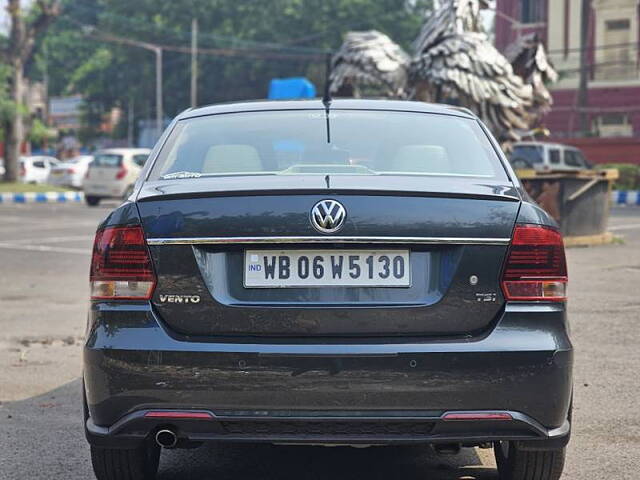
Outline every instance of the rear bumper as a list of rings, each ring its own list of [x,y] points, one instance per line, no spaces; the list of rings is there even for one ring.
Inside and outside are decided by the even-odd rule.
[[[139,445],[156,432],[163,429],[171,429],[178,437],[178,446],[211,441],[287,443],[303,444],[374,445],[427,443],[459,443],[472,446],[499,440],[519,441],[525,447],[534,448],[539,445],[558,447],[567,445],[570,435],[570,425],[568,419],[559,428],[547,429],[526,415],[516,412],[500,412],[511,420],[446,420],[451,411],[440,415],[434,413],[378,412],[374,417],[370,413],[359,415],[351,411],[348,416],[322,412],[304,413],[274,412],[268,416],[260,416],[241,414],[219,416],[207,411],[197,412],[210,414],[210,418],[193,419],[151,418],[147,416],[151,413],[163,413],[156,410],[140,410],[127,415],[110,427],[99,427],[89,418],[86,423],[86,436],[91,445],[112,448],[131,448]],[[478,415],[485,412],[472,412]]]
[[[127,185],[123,183],[107,182],[93,182],[90,180],[85,180],[83,186],[85,196],[90,196],[102,198],[122,198],[127,188]]]
[[[90,330],[84,352],[84,376],[90,416],[86,430],[91,444],[116,446],[139,442],[164,425],[175,429],[184,440],[264,441],[286,443],[383,443],[442,442],[480,443],[495,440],[546,441],[568,439],[568,413],[571,396],[572,346],[568,338],[563,305],[509,304],[495,326],[482,337],[432,340],[409,339],[329,340],[311,342],[256,339],[254,343],[181,338],[164,328],[147,304],[95,303],[90,312]],[[445,421],[442,416],[451,411],[511,412],[512,421]],[[197,420],[145,418],[145,412],[160,409],[210,412],[211,419]]]
[[[69,187],[79,189],[83,188],[83,179],[82,177],[66,175],[61,175],[59,176],[50,176],[46,182],[50,185],[64,187]]]

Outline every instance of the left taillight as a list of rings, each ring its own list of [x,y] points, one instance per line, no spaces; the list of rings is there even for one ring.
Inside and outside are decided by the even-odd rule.
[[[150,254],[145,240],[143,230],[139,225],[129,227],[108,227],[98,231],[95,238],[90,273],[91,299],[121,299],[146,300],[151,298],[156,282],[156,277],[153,270]]]
[[[502,283],[503,292],[507,300],[522,301],[565,301],[567,297],[566,289],[568,280],[564,246],[561,233],[552,228],[536,225],[516,225],[503,274]]]

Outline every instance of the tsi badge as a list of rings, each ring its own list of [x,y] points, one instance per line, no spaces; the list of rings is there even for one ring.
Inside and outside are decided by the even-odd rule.
[[[191,303],[195,304],[199,303],[201,299],[199,295],[173,295],[159,294],[160,303]]]
[[[477,303],[478,302],[496,302],[497,293],[476,293],[475,295]]]

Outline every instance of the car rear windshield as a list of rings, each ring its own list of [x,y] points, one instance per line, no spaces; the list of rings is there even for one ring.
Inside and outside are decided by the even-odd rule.
[[[114,154],[108,154],[97,154],[94,158],[92,165],[94,167],[121,167],[123,158],[122,155]]]
[[[381,111],[334,110],[328,114],[323,111],[296,110],[225,114],[188,119],[179,122],[160,153],[150,175],[150,180],[212,176],[245,175],[340,175],[430,175],[505,178],[505,172],[485,133],[476,120],[450,115]]]
[[[544,151],[542,146],[514,146],[512,154],[512,161],[525,159],[531,165],[543,163]]]

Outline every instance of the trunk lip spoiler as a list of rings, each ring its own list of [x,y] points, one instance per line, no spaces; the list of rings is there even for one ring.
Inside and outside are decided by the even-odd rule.
[[[430,244],[465,245],[508,245],[511,241],[511,237],[501,238],[473,237],[414,237],[380,236],[252,236],[250,237],[188,237],[166,238],[147,238],[147,244],[152,246],[163,245],[195,245],[226,244],[328,244],[332,243],[355,244]]]

